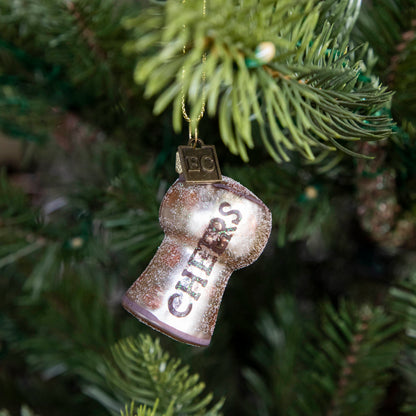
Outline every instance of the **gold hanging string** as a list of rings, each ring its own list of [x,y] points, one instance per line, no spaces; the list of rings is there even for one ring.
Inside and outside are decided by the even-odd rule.
[[[189,144],[193,143],[193,145],[195,148],[198,142],[202,142],[198,137],[198,123],[202,118],[204,116],[206,103],[206,93],[205,89],[206,75],[205,71],[202,72],[202,81],[203,85],[202,92],[202,101],[200,113],[198,115],[194,120],[189,116],[186,110],[185,96],[184,85],[185,72],[185,68],[183,65],[182,70],[182,87],[181,91],[182,95],[182,113],[184,118],[189,124]],[[204,18],[206,14],[206,0],[203,0],[202,15]],[[206,52],[204,52],[201,60],[203,66],[206,61]],[[185,56],[186,53],[186,46],[184,43],[182,51]],[[194,137],[192,137],[192,126],[195,125],[194,130]],[[186,4],[186,0],[182,0],[182,4]],[[186,25],[183,25],[184,30],[185,29]]]

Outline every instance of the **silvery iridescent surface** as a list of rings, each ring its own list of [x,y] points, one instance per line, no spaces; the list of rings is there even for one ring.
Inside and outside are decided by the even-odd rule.
[[[167,192],[160,207],[160,223],[165,233],[165,238],[147,268],[128,290],[123,299],[123,306],[136,317],[156,329],[180,341],[195,345],[208,345],[214,329],[221,300],[230,275],[234,270],[247,266],[256,260],[263,250],[268,240],[271,228],[271,214],[268,208],[252,193],[236,181],[223,176],[223,182],[212,184],[190,184],[179,178]]]

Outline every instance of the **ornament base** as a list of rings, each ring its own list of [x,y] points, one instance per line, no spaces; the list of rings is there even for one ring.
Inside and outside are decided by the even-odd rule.
[[[122,299],[122,305],[127,311],[139,320],[156,330],[178,341],[188,344],[196,346],[204,347],[210,344],[211,339],[204,339],[192,336],[160,321],[156,316],[132,300],[125,294]]]

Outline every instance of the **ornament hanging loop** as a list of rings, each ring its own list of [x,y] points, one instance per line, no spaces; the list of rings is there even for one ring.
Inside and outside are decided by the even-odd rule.
[[[193,122],[189,121],[189,135],[188,146],[192,145],[195,148],[198,142],[202,142],[203,141],[199,139],[198,134],[198,129],[197,124],[194,128],[194,135],[192,135],[192,123]]]
[[[205,145],[203,141],[203,140],[196,136],[197,132],[195,134],[195,137],[190,137],[189,141],[188,142],[188,146],[192,146],[193,149],[197,148],[198,145],[201,149]]]
[[[204,70],[202,72],[202,99],[201,108],[199,113],[197,117],[193,119],[188,114],[186,110],[186,96],[184,86],[185,72],[185,65],[182,68],[182,91],[181,89],[182,98],[181,102],[182,114],[184,118],[189,124],[189,143],[193,142],[193,147],[195,148],[199,140],[198,135],[198,124],[204,115],[205,111],[206,101],[206,92],[205,88],[206,78],[206,74]],[[202,15],[204,18],[206,14],[206,0],[203,0]],[[206,52],[204,52],[202,56],[201,63],[204,67],[207,57]],[[184,56],[186,53],[186,44],[184,44],[182,50]],[[194,138],[192,135],[192,129],[194,129]],[[185,4],[187,0],[182,0],[182,3]],[[186,25],[183,25],[185,30]]]

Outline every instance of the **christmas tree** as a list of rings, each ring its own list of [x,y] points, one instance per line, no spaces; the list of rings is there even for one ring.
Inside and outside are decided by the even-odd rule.
[[[0,286],[3,294],[0,309],[0,415],[234,415],[416,415],[416,169],[416,79],[416,2],[408,0],[314,0],[178,1],[150,2],[103,0],[0,0]],[[233,274],[226,289],[210,347],[198,348],[174,341],[138,322],[121,307],[122,296],[151,260],[164,236],[159,224],[159,207],[166,191],[176,179],[175,164],[177,147],[188,143],[188,118],[190,139],[197,137],[216,146],[222,172],[254,192],[271,209],[273,220],[270,239],[258,262]]]

